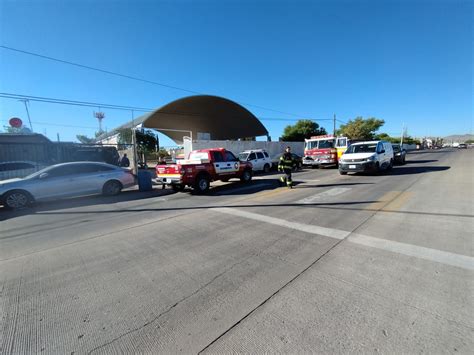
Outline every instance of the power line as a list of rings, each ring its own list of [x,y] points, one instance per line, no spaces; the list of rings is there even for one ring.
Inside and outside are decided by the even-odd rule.
[[[97,130],[97,127],[87,126],[68,125],[66,124],[57,124],[48,122],[32,121],[32,123],[39,124],[39,125],[52,126],[62,127],[75,128],[89,129],[93,129]],[[2,122],[8,123],[10,121],[8,120],[0,120]]]
[[[99,72],[120,77],[132,80],[137,81],[181,91],[185,92],[200,95],[204,94],[196,91],[183,88],[162,83],[129,75],[115,72],[94,67],[82,64],[60,59],[40,54],[11,47],[3,45],[0,45],[0,48],[45,59],[90,70]],[[301,115],[282,111],[269,108],[262,106],[252,104],[243,102],[239,102],[240,104],[274,112],[292,116],[301,117],[305,117],[305,115]]]
[[[69,105],[83,107],[92,107],[96,108],[98,107],[116,110],[144,112],[151,112],[156,109],[131,106],[117,105],[113,104],[89,102],[72,100],[54,98],[34,96],[8,93],[0,93],[0,97],[8,99],[20,100],[24,100],[26,99],[35,102],[49,103],[54,104]],[[203,114],[188,112],[170,111],[160,110],[161,113],[180,116],[194,116],[199,117]],[[264,117],[258,119],[265,121],[296,121],[299,119],[293,118],[284,118]],[[314,121],[329,121],[333,119],[308,119]]]
[[[23,99],[27,99],[31,101],[60,104],[88,107],[97,107],[113,109],[120,110],[131,111],[150,112],[155,109],[128,106],[100,103],[88,102],[62,99],[42,97],[26,95],[6,93],[0,93],[0,97],[11,99],[16,99],[18,100]]]

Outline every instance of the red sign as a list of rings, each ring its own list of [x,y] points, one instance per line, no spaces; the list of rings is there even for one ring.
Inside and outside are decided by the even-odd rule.
[[[9,122],[10,125],[15,128],[19,128],[21,127],[23,123],[21,119],[16,117],[14,117],[10,119]]]

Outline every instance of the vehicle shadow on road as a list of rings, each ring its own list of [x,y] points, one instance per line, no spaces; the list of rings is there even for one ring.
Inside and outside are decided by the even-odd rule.
[[[13,218],[19,217],[32,214],[45,212],[53,210],[85,207],[105,204],[110,205],[122,202],[127,202],[139,200],[145,200],[158,197],[166,196],[174,193],[174,191],[167,189],[163,190],[155,188],[153,191],[142,192],[135,190],[126,190],[115,196],[104,196],[100,195],[86,196],[68,199],[38,203],[36,203],[30,207],[18,210],[10,210],[0,207],[0,222]]]
[[[324,184],[305,184],[305,181],[301,181],[293,180],[294,188],[302,189],[300,188],[312,188],[333,187],[345,186],[360,185],[369,185],[374,184],[376,183],[368,182],[356,182],[344,183]]]
[[[444,171],[450,169],[450,166],[398,166],[393,169],[387,174],[394,175],[406,175],[417,174],[428,173]]]
[[[407,159],[406,164],[417,164],[437,162],[439,160],[408,160]]]

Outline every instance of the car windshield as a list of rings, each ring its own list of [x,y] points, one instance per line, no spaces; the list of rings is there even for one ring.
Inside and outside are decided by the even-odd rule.
[[[242,161],[247,161],[247,160],[249,153],[240,153],[238,156],[239,160]]]
[[[189,156],[189,160],[204,160],[209,159],[209,156],[207,152],[191,152]]]
[[[333,148],[334,146],[334,141],[332,140],[321,140],[320,142],[319,140],[319,144],[318,148],[320,149],[327,148]]]
[[[346,152],[346,153],[350,154],[351,153],[358,153],[375,152],[376,150],[377,144],[359,144],[357,145],[353,145],[348,148]]]
[[[316,149],[318,144],[318,141],[307,141],[306,144],[306,149]]]
[[[400,146],[398,145],[392,145],[394,153],[395,152],[399,152],[400,150]]]

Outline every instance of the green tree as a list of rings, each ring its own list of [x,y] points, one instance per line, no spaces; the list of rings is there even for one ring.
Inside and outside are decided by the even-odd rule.
[[[346,136],[351,139],[370,140],[375,138],[375,133],[386,121],[379,119],[373,117],[365,119],[359,116],[354,119],[349,121],[346,125],[341,125],[336,134]]]
[[[474,139],[469,139],[467,140],[463,143],[469,144],[473,144],[474,143]]]
[[[285,127],[283,134],[281,138],[284,141],[304,141],[305,138],[310,138],[311,136],[322,135],[327,134],[326,130],[322,127],[321,127],[315,122],[311,120],[299,120],[293,125],[289,125]]]
[[[152,130],[147,130],[141,131],[136,129],[136,135],[137,151],[142,154],[148,153],[154,151],[155,151],[158,142],[156,137]],[[128,145],[132,144],[132,133],[131,129],[121,129],[118,133],[118,143],[121,145]]]

